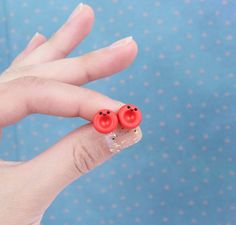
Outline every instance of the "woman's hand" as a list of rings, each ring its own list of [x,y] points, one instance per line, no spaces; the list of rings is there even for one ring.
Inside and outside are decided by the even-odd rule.
[[[61,28],[48,40],[41,34],[35,35],[26,48],[13,62],[11,66],[0,76],[0,127],[4,127],[18,121],[29,114],[38,113],[68,117],[81,117],[90,121],[95,113],[102,108],[107,108],[116,111],[124,104],[94,91],[80,87],[87,82],[111,75],[127,67],[135,58],[138,49],[132,38],[126,38],[110,46],[79,57],[71,58],[65,58],[86,36],[90,32],[94,18],[93,10],[88,5],[79,5]],[[96,166],[102,163],[119,151],[141,140],[141,130],[137,127],[136,132],[116,129],[117,138],[113,140],[111,135],[104,135],[97,132],[90,123],[75,130],[39,156],[27,162],[12,162],[0,161],[0,225],[38,225],[45,211],[60,191],[73,181]]]

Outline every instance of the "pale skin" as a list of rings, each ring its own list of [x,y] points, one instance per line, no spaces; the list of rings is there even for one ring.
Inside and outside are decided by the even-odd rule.
[[[37,34],[23,51],[12,63],[0,78],[0,127],[4,127],[15,123],[30,114],[37,113],[67,117],[80,117],[91,122],[93,116],[99,109],[108,108],[116,112],[124,103],[110,98],[94,91],[81,87],[84,84],[97,79],[112,75],[124,69],[132,63],[137,53],[137,46],[135,41],[131,38],[124,39],[112,45],[78,57],[70,58],[65,58],[86,36],[90,32],[94,19],[93,10],[87,5],[79,5],[67,21],[49,40],[41,34]],[[139,141],[142,136],[140,128],[136,128],[135,132],[118,129],[114,132],[117,136],[116,140],[112,141],[111,136],[98,133],[88,121],[88,124],[73,131],[34,159],[24,162],[12,162],[0,160],[0,224],[15,225],[39,225],[44,213],[58,194],[68,185],[90,170],[107,160],[119,151]]]

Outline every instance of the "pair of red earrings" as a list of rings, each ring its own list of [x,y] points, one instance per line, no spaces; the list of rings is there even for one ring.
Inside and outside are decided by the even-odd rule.
[[[93,125],[96,130],[101,133],[107,134],[113,131],[117,128],[119,122],[122,127],[130,129],[135,128],[141,123],[142,118],[142,114],[141,111],[134,105],[128,104],[121,107],[117,114],[114,112],[108,109],[103,109],[98,111],[94,116],[93,121]]]

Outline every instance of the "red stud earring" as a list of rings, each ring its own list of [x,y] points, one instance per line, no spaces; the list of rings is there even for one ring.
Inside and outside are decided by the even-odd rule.
[[[115,130],[117,128],[118,122],[117,116],[113,111],[106,109],[102,109],[104,110],[100,110],[94,115],[93,120],[93,125],[94,127],[98,132],[106,134],[111,132]]]
[[[128,104],[121,107],[118,113],[118,117],[119,123],[120,123],[122,127],[131,129],[134,128],[135,128],[141,123],[142,119],[142,114],[140,110],[134,105]]]

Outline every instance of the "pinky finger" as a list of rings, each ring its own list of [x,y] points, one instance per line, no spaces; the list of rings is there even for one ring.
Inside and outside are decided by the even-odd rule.
[[[43,35],[37,32],[30,41],[24,50],[16,57],[12,63],[13,66],[18,65],[20,65],[21,60],[22,60],[32,52],[38,47],[40,46],[47,41],[46,37]]]

